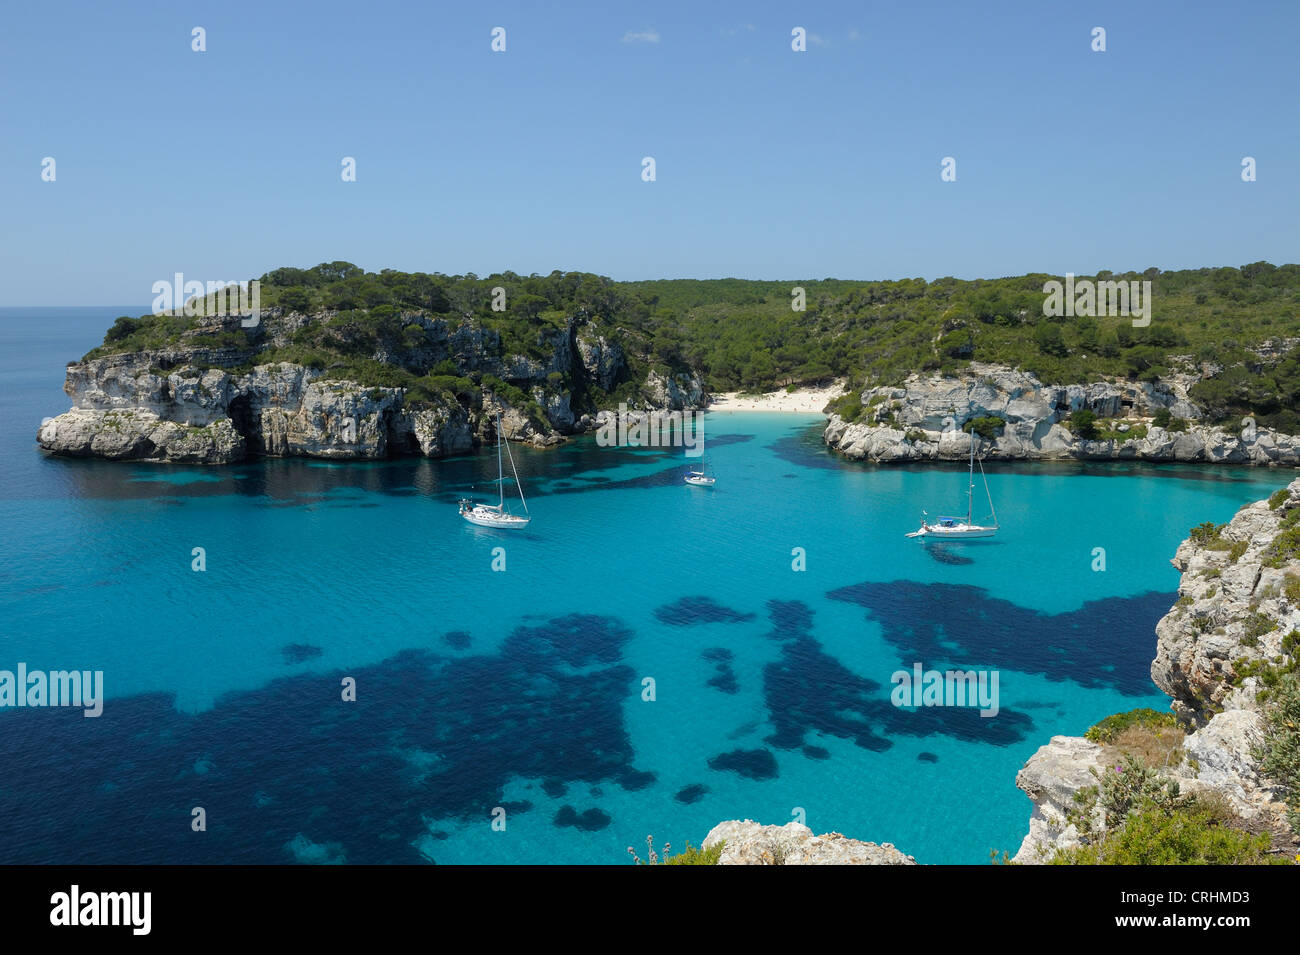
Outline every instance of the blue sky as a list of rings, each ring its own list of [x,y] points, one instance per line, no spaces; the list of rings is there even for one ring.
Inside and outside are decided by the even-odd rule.
[[[7,5],[0,61],[0,305],[150,303],[152,283],[179,272],[199,281],[254,277],[274,267],[346,259],[366,268],[458,272],[588,270],[621,279],[672,277],[822,278],[970,277],[1300,261],[1300,129],[1297,125],[1299,3],[1112,3],[666,3],[128,2]],[[1241,182],[1241,157],[1256,157],[1258,181]],[[1092,27],[1107,29],[1106,53],[1090,50]],[[939,181],[944,156],[957,159],[957,181]],[[808,31],[807,52],[790,50],[793,26]],[[340,180],[342,157],[356,158],[357,182]],[[490,30],[505,27],[507,51],[492,53]],[[642,182],[641,157],[655,157],[657,181]],[[205,28],[207,52],[191,51],[192,27]],[[57,181],[41,181],[43,157],[55,157]]]

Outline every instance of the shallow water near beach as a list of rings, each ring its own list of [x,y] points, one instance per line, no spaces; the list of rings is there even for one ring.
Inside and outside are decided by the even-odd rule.
[[[514,448],[533,521],[524,532],[473,528],[456,515],[459,497],[494,498],[495,455],[369,463],[269,461],[216,470],[46,459],[33,443],[41,418],[67,410],[61,374],[124,309],[0,309],[0,517],[0,668],[103,670],[107,697],[98,720],[71,709],[0,709],[0,862],[420,862],[624,863],[649,833],[679,849],[727,818],[783,823],[802,814],[812,830],[892,843],[925,863],[984,863],[991,848],[1016,851],[1032,805],[1013,785],[1017,769],[1054,734],[1079,734],[1108,713],[1169,702],[1149,680],[1156,622],[1172,605],[1179,577],[1168,561],[1191,525],[1221,520],[1287,482],[1294,472],[1137,465],[987,466],[1002,529],[994,541],[928,545],[907,538],[922,510],[964,513],[964,467],[878,468],[839,460],[822,446],[818,416],[732,412],[707,416],[707,457],[719,483],[712,491],[683,486],[680,450],[601,448],[589,437],[550,451]],[[987,720],[968,708],[894,708],[890,674],[914,666],[998,671],[999,713]],[[192,808],[205,808],[207,832],[191,831]],[[343,679],[356,680],[356,702],[341,700]],[[206,571],[192,571],[194,548],[204,548]]]

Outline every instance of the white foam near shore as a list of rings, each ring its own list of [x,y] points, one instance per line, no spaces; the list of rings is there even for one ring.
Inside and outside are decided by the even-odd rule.
[[[808,414],[820,414],[828,403],[844,393],[846,384],[842,381],[837,381],[828,386],[820,388],[800,388],[793,391],[782,390],[760,395],[741,395],[736,392],[728,392],[714,396],[708,408],[711,412],[726,411],[786,412]]]

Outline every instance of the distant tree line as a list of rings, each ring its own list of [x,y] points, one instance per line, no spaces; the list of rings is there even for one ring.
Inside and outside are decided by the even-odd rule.
[[[766,390],[845,378],[859,386],[897,383],[912,372],[955,372],[976,361],[1022,368],[1050,383],[1083,383],[1106,375],[1153,381],[1189,364],[1214,374],[1192,390],[1215,421],[1253,414],[1261,425],[1300,431],[1300,351],[1300,266],[1257,262],[1237,268],[1109,273],[1081,277],[1100,281],[1152,281],[1153,321],[1138,329],[1128,317],[1048,317],[1043,312],[1045,274],[971,281],[954,279],[757,281],[740,279],[619,282],[590,273],[554,271],[548,275],[407,273],[388,269],[373,273],[345,261],[307,268],[278,268],[262,276],[262,305],[306,313],[333,312],[330,334],[310,334],[295,345],[315,353],[315,361],[366,361],[394,346],[417,352],[423,332],[413,315],[475,321],[499,335],[501,352],[545,359],[556,331],[575,318],[625,349],[634,370],[699,371],[710,390]],[[97,352],[132,350],[174,340],[194,323],[182,317],[119,318]],[[1271,340],[1283,343],[1277,355],[1262,360],[1254,349]],[[495,288],[504,288],[505,311],[493,310]],[[795,287],[803,289],[804,309],[795,311]]]

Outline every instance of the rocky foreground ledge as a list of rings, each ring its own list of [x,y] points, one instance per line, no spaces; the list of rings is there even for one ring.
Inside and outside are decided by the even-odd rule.
[[[971,418],[998,418],[1005,422],[996,438],[982,443],[978,453],[992,460],[1137,460],[1155,462],[1237,463],[1259,465],[1300,465],[1300,437],[1254,428],[1227,428],[1196,423],[1202,410],[1188,398],[1187,389],[1199,379],[1186,374],[1154,382],[1102,382],[1086,385],[1048,386],[1029,373],[973,362],[970,370],[954,377],[912,375],[900,386],[877,387],[861,392],[863,414],[851,422],[833,413],[824,432],[825,444],[849,458],[880,463],[966,459],[971,439],[960,427]],[[1115,432],[1103,439],[1083,439],[1062,423],[1082,409],[1095,413],[1100,424]],[[1162,409],[1185,424],[1185,431],[1154,425],[1154,417]]]
[[[713,828],[704,840],[702,848],[708,850],[721,841],[724,845],[717,864],[724,865],[916,865],[916,860],[888,843],[879,844],[852,839],[836,832],[815,836],[807,826],[792,821],[782,826],[764,825],[751,820],[723,822]]]

